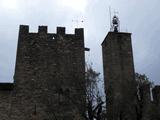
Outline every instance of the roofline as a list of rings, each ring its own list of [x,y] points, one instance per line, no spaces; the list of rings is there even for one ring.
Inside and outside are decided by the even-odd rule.
[[[109,31],[108,33],[101,44],[102,45],[107,37],[111,34],[126,34],[131,35],[133,33],[123,32],[115,32]]]

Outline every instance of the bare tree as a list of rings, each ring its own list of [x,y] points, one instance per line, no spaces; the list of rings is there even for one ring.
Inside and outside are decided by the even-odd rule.
[[[100,76],[99,78],[100,73],[99,73],[94,70],[93,69],[91,65],[86,65],[86,109],[87,107],[86,112],[87,110],[86,115],[86,120],[103,120],[104,118],[104,111],[103,107],[104,101],[102,100],[102,96],[100,95],[100,91],[98,87],[98,85],[100,81]]]
[[[106,117],[104,104],[105,102],[104,103],[101,93],[100,95],[101,91],[98,87],[98,85],[101,81],[100,76],[99,78],[100,74],[101,73],[96,72],[92,67],[92,65],[88,65],[87,63],[86,67],[85,78],[85,87],[84,89],[84,85],[80,85],[84,83],[79,83],[79,86],[81,86],[81,88],[84,92],[86,97],[85,96],[86,100],[87,101],[80,103],[82,102],[75,101],[74,98],[66,96],[68,98],[69,98],[73,105],[74,105],[75,109],[79,109],[79,106],[84,106],[85,110],[85,113],[81,112],[83,113],[80,115],[82,118],[82,119],[89,120],[105,120]]]

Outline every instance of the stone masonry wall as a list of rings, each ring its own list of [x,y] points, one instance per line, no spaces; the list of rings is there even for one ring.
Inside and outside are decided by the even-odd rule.
[[[61,27],[57,27],[57,33],[47,33],[47,26],[39,26],[38,33],[29,33],[29,26],[22,25],[20,26],[19,35],[17,53],[16,65],[14,79],[14,89],[12,90],[11,99],[7,96],[10,96],[10,92],[1,94],[4,107],[10,105],[10,111],[3,114],[4,120],[30,120],[34,119],[43,120],[49,120],[53,119],[64,120],[74,120],[77,115],[81,116],[84,112],[85,96],[85,69],[84,46],[84,36],[83,29],[75,29],[75,34],[65,34],[65,28]],[[9,94],[7,95],[3,97],[3,94]]]
[[[123,33],[109,32],[102,44],[103,63],[104,73],[105,91],[106,95],[107,115],[107,120],[136,120],[136,112],[135,108],[136,104],[136,83],[134,79],[134,69],[133,58],[131,40],[131,34],[129,33]]]

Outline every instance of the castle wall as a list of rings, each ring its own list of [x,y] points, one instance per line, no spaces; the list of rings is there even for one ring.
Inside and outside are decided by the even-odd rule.
[[[3,120],[9,120],[10,111],[11,107],[11,97],[13,86],[13,84],[11,83],[0,83],[0,119]]]
[[[17,55],[14,79],[14,83],[0,83],[0,119],[5,120],[49,120],[53,119],[62,120],[76,120],[78,119],[83,120],[82,116],[85,112],[85,76],[84,37],[83,29],[75,29],[75,34],[65,34],[65,27],[57,27],[57,33],[47,33],[47,26],[39,26],[38,33],[29,33],[29,26],[22,25],[20,26],[17,50]],[[140,99],[136,99],[137,93],[136,84],[134,78],[135,73],[134,70],[133,57],[131,39],[131,33],[121,33],[109,32],[102,44],[103,59],[104,77],[107,111],[107,120],[160,120],[160,86],[156,86],[152,89],[153,101],[151,101],[150,88],[150,84],[139,87]]]
[[[129,33],[121,33],[109,32],[102,44],[103,63],[104,73],[105,91],[106,95],[107,109],[107,119],[110,120],[120,120],[118,119],[124,120],[126,119],[131,120],[135,120],[136,118],[136,113],[135,109],[136,103],[136,86],[134,78],[134,72],[133,57],[131,41],[131,34]]]
[[[11,114],[10,119],[15,120],[23,120],[34,119],[36,118],[40,120],[58,119],[59,120],[70,120],[74,119],[74,114],[80,114],[84,113],[85,95],[85,83],[84,79],[85,71],[84,46],[84,38],[83,29],[75,29],[75,34],[65,34],[65,28],[61,27],[57,27],[57,33],[47,33],[47,26],[40,26],[38,32],[39,33],[29,33],[29,26],[20,25],[17,53],[16,65],[14,78],[15,86],[13,91],[11,104],[12,104]]]

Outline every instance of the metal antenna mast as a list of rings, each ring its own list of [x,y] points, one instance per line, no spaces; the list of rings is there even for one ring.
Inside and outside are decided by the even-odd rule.
[[[72,20],[72,22],[75,22],[76,24],[77,29],[79,27],[79,23],[83,23],[85,21],[81,20],[80,19],[79,21],[77,16],[77,19]]]
[[[112,30],[112,26],[111,19],[111,7],[109,5],[109,11],[110,23],[110,32]]]

